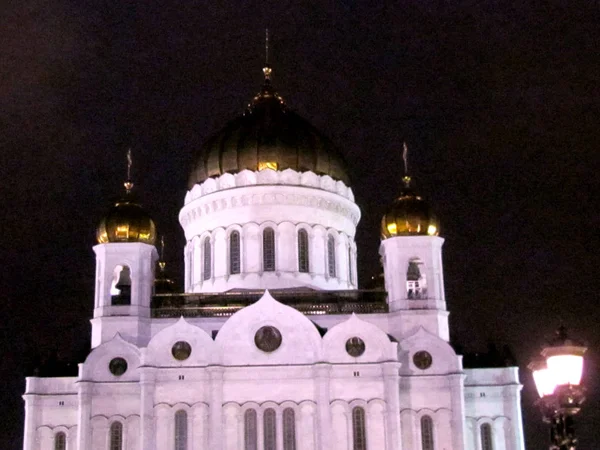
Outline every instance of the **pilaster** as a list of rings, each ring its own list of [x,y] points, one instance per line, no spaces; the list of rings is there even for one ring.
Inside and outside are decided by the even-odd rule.
[[[384,393],[387,407],[386,410],[386,434],[387,450],[402,450],[400,414],[399,385],[399,373],[400,363],[391,363],[383,363]]]
[[[210,446],[211,450],[221,450],[223,438],[222,433],[223,425],[223,421],[222,417],[223,413],[222,409],[223,399],[223,382],[224,368],[220,366],[215,366],[207,368],[210,379],[210,403],[209,407],[210,413],[210,428],[209,432]]]
[[[317,448],[321,450],[328,450],[332,449],[331,434],[330,380],[331,364],[317,364],[314,369],[314,375],[317,404],[317,415],[318,419],[317,432]]]
[[[141,450],[155,450],[154,419],[154,410],[155,378],[155,368],[144,367],[140,369],[140,382],[141,390],[140,413]]]
[[[78,402],[79,406],[78,415],[78,427],[77,429],[78,433],[77,442],[78,440],[77,449],[80,450],[86,450],[91,449],[91,438],[92,434],[91,423],[91,418],[92,396],[93,383],[86,381],[78,381]]]

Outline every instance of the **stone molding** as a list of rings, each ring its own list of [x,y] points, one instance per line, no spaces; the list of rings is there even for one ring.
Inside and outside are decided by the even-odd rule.
[[[184,206],[192,201],[211,193],[233,188],[257,185],[264,185],[273,184],[278,185],[301,186],[316,188],[335,193],[348,199],[354,202],[354,196],[352,190],[341,181],[336,181],[328,175],[318,175],[310,171],[304,172],[299,172],[292,169],[288,169],[281,171],[277,171],[270,169],[266,169],[259,171],[244,170],[236,174],[226,173],[218,177],[206,179],[203,183],[195,185],[192,189],[188,191],[185,197]]]
[[[237,208],[260,205],[293,206],[301,206],[310,207],[339,214],[352,222],[355,227],[360,219],[360,211],[357,205],[351,200],[344,198],[339,201],[332,199],[325,198],[324,193],[314,192],[310,194],[265,192],[261,193],[252,193],[252,190],[242,189],[238,191],[231,191],[231,195],[215,199],[205,198],[191,206],[190,202],[186,202],[180,213],[180,223],[185,228],[191,223],[211,214]]]

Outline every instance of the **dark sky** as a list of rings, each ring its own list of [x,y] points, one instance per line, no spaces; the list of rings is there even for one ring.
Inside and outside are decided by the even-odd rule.
[[[561,321],[591,347],[586,378],[590,393],[578,423],[582,449],[595,449],[600,442],[600,387],[597,382],[600,311],[598,307],[599,227],[600,57],[600,6],[596,0],[408,1],[392,3],[360,1],[258,2],[27,0],[4,3],[0,17],[0,251],[1,333],[0,449],[21,448],[24,375],[35,359],[56,349],[63,358],[73,357],[86,343],[93,304],[94,230],[111,199],[121,193],[126,148],[133,148],[136,189],[167,241],[168,269],[181,280],[184,237],[177,220],[192,156],[205,138],[236,115],[260,88],[265,26],[271,28],[274,83],[288,104],[341,146],[352,169],[354,193],[364,215],[358,228],[359,270],[363,283],[378,270],[378,221],[399,188],[402,141],[409,143],[411,167],[421,193],[429,199],[442,224],[446,285],[453,341],[472,351],[485,349],[489,340],[512,346],[523,369]],[[527,448],[546,448],[547,431],[532,404],[535,398],[529,373],[522,371]]]

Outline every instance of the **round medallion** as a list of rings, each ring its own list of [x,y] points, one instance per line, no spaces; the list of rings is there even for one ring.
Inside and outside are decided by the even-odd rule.
[[[262,326],[256,333],[254,339],[255,345],[261,350],[265,352],[272,352],[276,350],[280,346],[282,342],[282,338],[281,334],[278,329],[272,326]]]
[[[413,362],[416,367],[422,370],[428,369],[432,364],[432,357],[430,353],[426,351],[417,351],[413,356]]]
[[[361,356],[365,350],[365,343],[361,338],[357,337],[350,337],[346,342],[345,348],[347,352],[350,356],[357,357]]]
[[[187,359],[190,355],[192,350],[190,344],[184,341],[177,341],[173,346],[171,352],[173,356],[176,360],[182,361]]]
[[[126,371],[128,366],[126,360],[120,357],[119,357],[112,359],[109,364],[109,369],[112,374],[116,376],[120,376],[124,374]]]

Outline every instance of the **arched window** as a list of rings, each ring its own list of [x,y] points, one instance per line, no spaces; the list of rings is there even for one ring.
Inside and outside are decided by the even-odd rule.
[[[309,247],[308,234],[305,229],[300,229],[298,232],[298,262],[299,272],[309,273]]]
[[[122,450],[123,434],[123,427],[122,423],[118,422],[113,422],[110,428],[110,445],[109,450]]]
[[[263,420],[264,444],[264,450],[276,450],[276,414],[275,409],[269,408],[264,411]]]
[[[426,415],[421,417],[421,432],[422,450],[434,450],[433,424],[432,418]]]
[[[482,450],[493,450],[493,446],[492,431],[491,425],[487,423],[481,425],[480,429]]]
[[[283,450],[296,450],[295,422],[295,413],[294,409],[290,408],[286,408],[283,412]]]
[[[55,436],[54,450],[66,450],[66,436],[64,432],[57,432]]]
[[[271,228],[265,228],[263,231],[263,271],[275,271],[275,231]]]
[[[257,441],[257,412],[253,409],[248,409],[244,415],[244,450],[258,450]]]
[[[427,287],[426,276],[421,271],[419,266],[424,264],[418,259],[413,259],[409,261],[406,278],[407,298],[410,299],[427,299]]]
[[[180,410],[175,413],[175,433],[174,437],[175,443],[175,450],[187,450],[187,436],[188,432],[187,427],[187,423],[188,417],[186,411]]]
[[[209,280],[211,277],[211,246],[210,237],[206,237],[203,242],[203,280]]]
[[[230,234],[229,251],[230,274],[239,274],[241,269],[240,262],[240,235],[238,231],[234,231]]]
[[[110,290],[111,298],[111,305],[131,305],[131,273],[128,266],[117,265],[114,270],[113,275],[113,279]]]
[[[353,440],[353,450],[366,450],[366,438],[365,415],[365,410],[361,407],[354,407],[352,411],[352,418]]]
[[[327,242],[327,252],[328,258],[327,256],[328,266],[328,273],[329,277],[336,277],[336,270],[335,247],[335,239],[333,235],[328,235]]]

